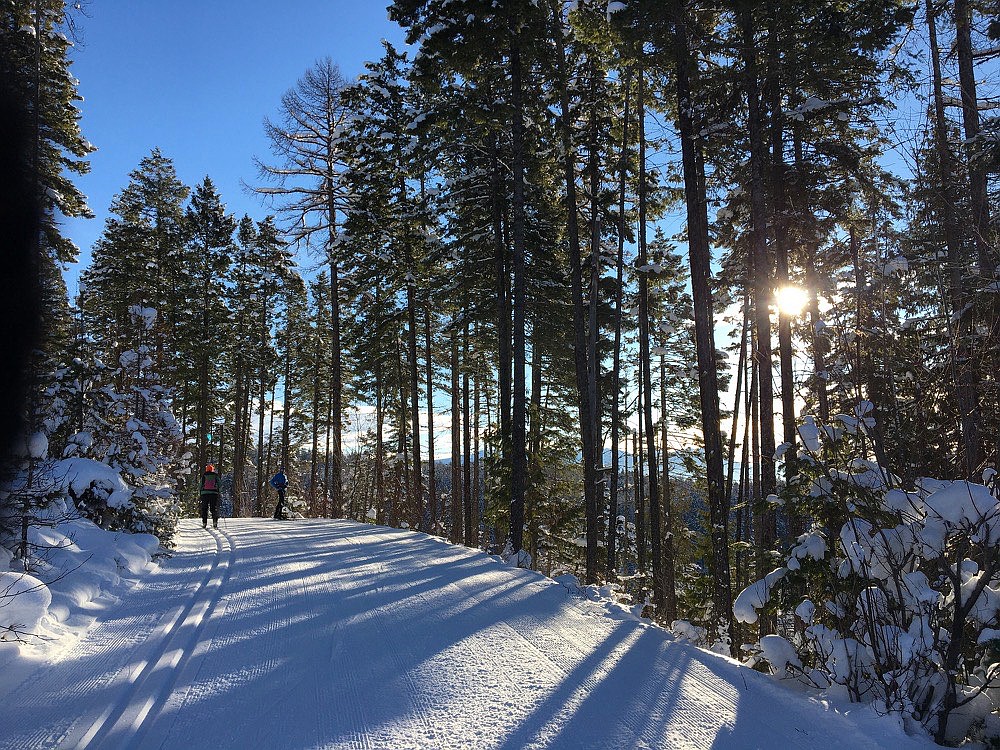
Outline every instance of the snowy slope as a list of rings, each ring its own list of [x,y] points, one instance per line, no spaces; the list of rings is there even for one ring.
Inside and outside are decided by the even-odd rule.
[[[346,522],[227,520],[218,532],[204,531],[191,520],[180,524],[177,554],[126,595],[87,636],[20,681],[0,687],[0,748],[89,747],[124,748],[569,748],[929,748],[933,744],[908,738],[892,723],[858,708],[858,716],[842,716],[726,659],[669,639],[663,631],[624,617],[615,619],[604,606],[573,597],[566,588],[531,572],[513,570],[493,558],[419,534]]]

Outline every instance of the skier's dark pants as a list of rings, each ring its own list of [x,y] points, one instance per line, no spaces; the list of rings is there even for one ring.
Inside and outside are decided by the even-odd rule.
[[[217,526],[219,517],[219,492],[203,492],[200,496],[201,517],[204,525],[207,525],[208,513],[210,507],[213,520],[213,524]]]
[[[285,501],[285,488],[277,488],[279,499],[274,514],[274,519],[283,519],[283,512]]]

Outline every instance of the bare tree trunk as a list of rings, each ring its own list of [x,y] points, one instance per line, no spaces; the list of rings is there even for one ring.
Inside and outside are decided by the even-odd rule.
[[[290,416],[290,401],[291,391],[290,387],[291,359],[290,331],[286,330],[285,354],[283,390],[283,401],[281,443],[281,465],[285,470],[290,472],[290,442],[289,438]]]
[[[662,609],[667,607],[662,564],[661,509],[655,446],[656,438],[652,415],[652,392],[650,350],[648,272],[643,269],[648,265],[647,246],[647,209],[645,119],[645,76],[641,67],[638,72],[638,95],[637,118],[639,149],[638,209],[639,215],[638,249],[639,285],[638,321],[639,329],[639,364],[641,372],[644,431],[646,442],[646,457],[648,462],[651,560],[654,600],[657,607]]]
[[[524,164],[524,113],[520,40],[516,19],[509,19],[511,37],[510,62],[512,125],[512,142],[511,165],[513,176],[512,215],[513,285],[513,351],[511,461],[510,542],[513,553],[519,553],[523,546],[524,502],[527,483],[526,431],[526,333],[525,264],[526,258],[525,233]]]
[[[473,526],[471,461],[470,390],[470,378],[469,365],[470,361],[469,344],[469,320],[465,317],[463,331],[463,359],[462,386],[463,466],[463,491],[462,495],[464,515],[464,544],[469,547],[476,547],[475,532]]]
[[[433,358],[431,324],[431,306],[429,300],[424,309],[425,337],[426,397],[427,410],[428,452],[428,500],[430,507],[430,533],[437,533],[438,523],[438,506],[437,501],[435,448],[434,441],[433,366]]]
[[[476,546],[482,545],[482,539],[478,532],[482,518],[482,512],[480,506],[481,491],[480,478],[481,465],[480,460],[480,446],[479,421],[481,412],[480,395],[480,382],[477,368],[477,375],[473,382],[474,397],[473,420],[473,465],[472,488],[473,512],[473,524],[477,531]]]
[[[956,49],[958,60],[964,131],[966,144],[973,144],[981,132],[972,45],[971,41],[972,7],[969,0],[955,0],[954,9],[956,28]],[[970,158],[968,166],[970,190],[970,205],[972,214],[974,238],[981,274],[990,280],[995,277],[995,261],[990,246],[990,215],[987,191],[987,174],[983,159]]]
[[[311,429],[312,433],[310,471],[310,483],[309,502],[310,516],[322,516],[317,490],[319,481],[318,466],[319,435],[320,423],[320,385],[319,376],[320,370],[319,363],[320,355],[319,340],[316,336],[315,341],[312,386],[312,422]]]
[[[770,113],[771,159],[772,228],[775,252],[775,286],[779,288],[789,285],[789,253],[786,215],[788,208],[785,187],[787,177],[784,159],[784,137],[780,82],[778,72],[780,68],[779,38],[773,2],[767,2],[768,37],[767,48],[770,68],[767,87]],[[783,442],[794,447],[797,434],[795,407],[791,315],[778,307],[778,332],[782,414]],[[794,515],[789,515],[787,528],[793,538],[804,532],[804,520]],[[785,481],[797,471],[794,461],[785,461]],[[788,456],[795,455],[790,449]]]
[[[456,319],[452,324],[451,335],[451,427],[452,449],[451,482],[450,500],[451,504],[451,529],[450,540],[455,544],[461,543],[464,537],[461,500],[462,496],[461,465],[461,414],[459,356],[458,327]]]
[[[933,72],[934,138],[939,165],[943,226],[949,271],[949,292],[952,320],[956,320],[952,336],[952,365],[961,430],[966,479],[973,479],[982,459],[979,423],[979,394],[970,349],[970,338],[973,316],[966,308],[969,296],[964,286],[963,275],[966,265],[961,248],[952,181],[955,169],[949,142],[942,91],[942,79],[933,2],[926,0],[925,4]],[[962,78],[962,96],[966,135],[971,130],[978,132],[978,113],[975,109],[975,83],[971,68],[971,59],[963,65],[965,55],[971,56],[968,22],[968,3],[964,0],[956,0],[955,9],[959,32],[958,44],[960,72],[966,67],[971,82],[973,113],[965,114],[966,79]],[[981,265],[984,256],[988,259],[988,251],[980,247],[983,225],[977,222],[986,205],[972,201],[974,232]],[[973,174],[970,164],[971,189],[974,199],[980,189],[980,174]],[[982,189],[985,193],[985,173],[982,173]],[[966,18],[959,16],[960,10]]]
[[[529,538],[529,551],[533,560],[537,562],[539,534],[539,503],[544,479],[542,473],[542,373],[541,334],[537,325],[532,331],[532,358],[529,415],[529,486],[526,498],[526,522]]]
[[[635,500],[636,508],[635,521],[636,531],[637,565],[639,574],[643,575],[647,572],[646,555],[647,550],[646,541],[646,520],[643,459],[642,448],[642,419],[640,418],[638,424],[638,429],[633,431],[634,472],[635,478]],[[641,404],[637,409],[641,415]],[[641,403],[641,386],[639,399]]]
[[[662,552],[663,590],[664,596],[662,621],[670,625],[677,617],[677,606],[672,511],[672,491],[670,477],[670,461],[669,438],[666,398],[666,357],[661,352],[659,361],[660,379],[661,458],[662,466],[662,481],[661,494],[663,505]]]
[[[411,497],[410,461],[407,437],[408,418],[407,411],[407,392],[406,379],[403,373],[403,354],[401,342],[397,336],[396,343],[396,381],[398,385],[397,440],[397,486],[393,494],[394,500],[393,506],[390,511],[389,525],[397,526],[401,518],[406,516]]]
[[[382,367],[382,357],[376,357],[375,366],[375,386],[376,408],[374,478],[374,498],[377,524],[382,525],[386,523],[386,508],[384,482],[384,445],[383,441],[385,418],[384,393],[384,377]],[[378,305],[378,291],[376,287],[376,305]]]
[[[629,113],[630,98],[629,94],[630,74],[626,72],[624,84],[624,106],[620,160],[618,248],[617,246],[612,383],[611,423],[611,482],[610,486],[607,543],[607,578],[613,581],[617,576],[617,539],[618,497],[620,466],[619,450],[621,381],[622,315],[624,284],[624,250],[626,230],[625,203],[626,198]]]
[[[234,376],[235,389],[234,398],[234,439],[233,458],[232,511],[234,518],[244,515],[242,487],[243,479],[243,462],[245,458],[245,445],[243,428],[244,414],[246,407],[245,402],[244,365],[241,353],[237,358]],[[243,330],[242,324],[239,330]]]
[[[268,475],[264,461],[264,429],[266,405],[267,377],[266,372],[262,370],[260,384],[260,406],[258,418],[257,463],[257,476],[256,507],[254,515],[260,516],[264,514],[265,494],[265,488]]]
[[[740,416],[740,408],[743,390],[743,381],[746,368],[747,352],[747,339],[749,315],[749,300],[747,296],[744,301],[740,346],[737,369],[737,378],[735,388],[734,405],[730,433],[725,495],[732,500],[735,456],[736,435]]]
[[[713,598],[721,637],[725,623],[731,652],[737,647],[732,614],[732,593],[729,560],[728,530],[729,500],[724,494],[723,453],[720,429],[719,393],[715,355],[713,303],[711,287],[711,253],[709,240],[704,165],[696,137],[697,129],[693,120],[693,80],[697,74],[696,62],[689,46],[683,3],[678,0],[674,6],[674,31],[677,66],[676,81],[679,135],[681,140],[688,225],[688,241],[695,323],[700,398],[708,487],[709,519],[711,526],[712,552]]]
[[[332,452],[328,458],[330,465],[330,482],[327,490],[330,494],[335,516],[340,517],[344,514],[342,466],[342,431],[343,427],[342,408],[342,353],[340,327],[339,270],[332,246],[329,250],[331,324],[331,382],[330,387]],[[331,238],[335,231],[335,210],[332,205],[331,195]]]
[[[603,460],[601,417],[597,372],[599,366],[597,353],[599,336],[598,307],[601,270],[601,241],[602,227],[599,201],[601,181],[600,176],[600,132],[597,107],[597,90],[598,70],[591,61],[589,81],[589,127],[588,164],[590,195],[590,282],[588,334],[588,378],[587,387],[590,415],[592,422],[591,433],[594,437],[595,490],[586,505],[586,581],[594,584],[598,579],[598,509],[603,506],[603,485],[600,479]]]
[[[584,307],[581,248],[577,214],[578,208],[576,189],[575,154],[572,132],[573,115],[571,111],[568,91],[569,83],[563,26],[561,4],[552,3],[553,38],[556,42],[556,58],[559,80],[560,109],[559,128],[562,153],[566,207],[567,235],[570,259],[570,272],[573,302],[574,338],[574,355],[584,471],[584,499],[587,517],[596,516],[597,501],[596,436],[593,431],[593,418],[589,385],[593,364],[588,355],[588,345]],[[586,577],[588,583],[596,583],[596,567],[590,567],[588,562]]]

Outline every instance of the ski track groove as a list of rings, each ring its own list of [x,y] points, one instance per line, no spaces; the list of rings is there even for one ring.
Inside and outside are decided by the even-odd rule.
[[[70,657],[61,662],[43,664],[5,697],[16,697],[26,711],[42,708],[56,694],[63,694],[72,699],[72,704],[84,706],[81,713],[61,713],[59,725],[47,727],[37,725],[26,733],[23,721],[15,727],[0,727],[0,745],[2,749],[80,747],[80,724],[89,720],[91,727],[96,722],[105,723],[111,718],[113,707],[121,704],[119,700],[112,700],[112,708],[93,704],[95,691],[115,690],[116,685],[134,683],[154,659],[158,659],[162,654],[158,649],[148,654],[137,664],[135,659],[152,638],[161,637],[174,627],[186,610],[186,605],[175,606],[166,612],[139,611],[139,616],[113,617],[128,613],[135,596],[141,593],[160,590],[176,594],[177,583],[153,580],[143,581],[123,595],[119,609],[107,620],[91,629],[73,648]],[[199,590],[210,580],[214,563],[207,565],[192,558],[171,571],[172,575],[182,577],[185,570],[191,570],[189,576],[204,571]],[[92,676],[82,681],[72,682],[78,674],[66,665],[70,660],[86,662]],[[181,529],[179,537],[194,536]]]
[[[171,693],[161,709],[158,722],[152,726],[141,747],[146,748],[164,748],[183,747],[197,741],[204,731],[198,704],[203,698],[212,696],[221,682],[237,687],[264,678],[277,667],[280,641],[274,634],[288,624],[286,619],[269,619],[264,629],[245,627],[241,618],[261,607],[274,611],[281,600],[283,587],[270,587],[262,592],[259,588],[236,586],[234,592],[229,592],[216,604],[216,610],[222,610],[216,618],[211,641],[202,644],[204,653],[197,662],[197,669],[189,668],[190,679],[178,681],[179,687]],[[253,660],[244,663],[235,675],[218,670],[213,660],[214,653],[230,648],[237,648],[251,638],[254,644]],[[235,565],[236,573],[231,580],[237,582],[257,574],[255,567]],[[251,538],[249,544],[232,546],[253,556],[256,546]],[[251,699],[244,696],[237,705],[248,704]],[[255,715],[252,707],[245,715]],[[241,716],[237,708],[232,715]],[[223,610],[222,600],[227,603]]]
[[[219,580],[219,584],[205,608],[197,627],[192,633],[181,658],[170,672],[168,680],[156,691],[154,699],[140,725],[136,727],[133,735],[119,745],[122,749],[152,746],[161,744],[150,738],[151,733],[155,739],[159,734],[153,734],[164,723],[163,718],[169,714],[167,707],[177,698],[182,704],[188,692],[185,680],[189,675],[198,673],[203,663],[202,644],[211,640],[220,623],[219,611],[223,606],[227,585],[231,579],[236,562],[237,546],[232,536],[223,529],[218,529],[218,535],[214,534],[218,549],[223,539],[229,547],[224,571]]]
[[[162,632],[151,637],[157,641],[152,655],[146,659],[143,667],[130,684],[126,691],[84,735],[75,746],[81,750],[105,742],[114,742],[113,747],[127,747],[125,741],[136,742],[153,710],[168,698],[181,670],[189,660],[207,622],[207,617],[221,598],[223,588],[230,577],[235,551],[227,535],[212,533],[217,549],[207,573],[194,593],[183,606],[181,611]],[[159,671],[165,671],[163,684],[146,686]],[[160,665],[169,654],[173,654],[167,670],[161,670]],[[134,710],[139,699],[144,701],[137,716]],[[187,624],[193,612],[196,618],[191,626]],[[221,561],[224,551],[227,559]]]

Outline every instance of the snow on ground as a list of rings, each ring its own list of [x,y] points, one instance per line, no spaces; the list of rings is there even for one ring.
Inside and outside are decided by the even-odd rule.
[[[0,560],[9,571],[0,573],[0,670],[19,655],[26,662],[43,658],[54,658],[92,625],[102,609],[117,603],[116,595],[136,584],[139,577],[153,568],[152,558],[159,548],[159,540],[151,534],[133,534],[105,531],[88,520],[64,518],[49,525],[31,527],[27,536],[32,562],[28,571],[20,571],[20,561],[11,560],[9,552],[0,547]]]
[[[572,594],[566,587],[532,572],[512,569],[495,558],[416,533],[339,521],[281,521],[228,519],[218,531],[203,531],[194,520],[180,523],[177,553],[130,591],[69,649],[54,650],[49,661],[0,686],[0,748],[394,748],[818,748],[931,748],[932,742],[908,738],[895,723],[858,706],[847,717],[732,661],[672,639],[663,631]]]

